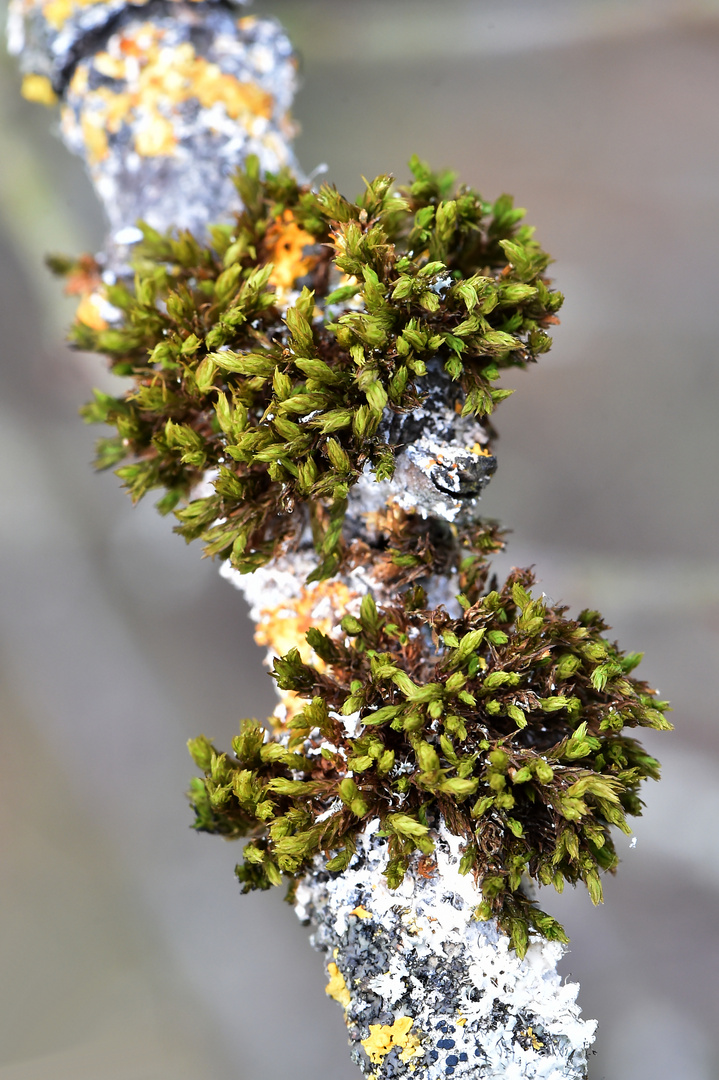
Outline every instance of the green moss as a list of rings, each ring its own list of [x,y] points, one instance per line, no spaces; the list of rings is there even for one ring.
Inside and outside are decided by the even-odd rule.
[[[392,475],[395,451],[377,432],[385,407],[399,413],[414,408],[422,398],[427,361],[438,355],[460,387],[465,414],[486,415],[510,392],[495,385],[502,370],[526,365],[549,347],[548,330],[563,299],[543,276],[549,261],[508,196],[489,202],[413,160],[413,182],[395,193],[390,176],[378,176],[353,203],[328,186],[316,193],[298,185],[288,172],[261,180],[254,160],[237,182],[246,208],[233,225],[212,228],[213,246],[205,247],[192,236],[163,237],[144,226],[144,240],[135,251],[135,287],[111,286],[107,298],[123,312],[122,324],[98,331],[78,322],[72,334],[77,347],[107,354],[116,373],[132,378],[132,388],[121,398],[98,393],[84,411],[86,420],[110,424],[118,434],[98,444],[98,467],[114,467],[135,501],[152,489],[164,489],[160,510],[175,512],[185,539],[202,538],[207,554],[229,560],[242,573],[253,570],[273,556],[294,528],[293,509],[305,503],[325,527],[315,530],[320,578],[336,572],[342,555],[342,527],[348,491],[366,467],[382,479]],[[273,286],[283,238],[297,246],[299,277],[287,308]],[[192,499],[191,489],[207,470],[218,470],[212,495]]]
[[[330,870],[343,870],[354,852],[354,837],[376,816],[387,836],[387,878],[392,887],[400,883],[413,851],[432,852],[431,825],[441,815],[451,830],[465,839],[462,871],[475,874],[483,892],[479,917],[497,916],[521,953],[530,928],[561,939],[564,931],[520,891],[523,874],[544,885],[584,882],[594,903],[601,899],[600,873],[617,866],[611,827],[630,832],[626,817],[642,812],[637,788],[645,778],[658,778],[658,765],[627,732],[637,726],[668,729],[664,703],[630,673],[638,660],[604,638],[605,626],[593,611],[569,620],[565,609],[531,597],[531,573],[515,570],[501,589],[483,593],[481,581],[465,588],[463,617],[452,620],[444,609],[424,609],[420,589],[398,597],[397,606],[378,610],[371,595],[365,596],[359,618],[345,617],[339,640],[311,629],[306,638],[327,666],[322,671],[302,661],[296,649],[276,661],[274,675],[281,688],[298,692],[307,703],[291,724],[289,742],[268,741],[259,723],[247,721],[233,745],[234,757],[219,756],[203,737],[189,746],[206,779],[190,792],[200,830],[235,836],[253,835],[237,873],[246,888],[262,888],[305,872],[318,852],[326,856]],[[353,714],[361,721],[358,736],[348,736],[341,717]]]
[[[532,574],[515,570],[501,588],[490,577],[487,555],[503,546],[502,532],[492,521],[458,527],[395,510],[385,517],[372,544],[344,529],[348,492],[363,471],[390,478],[397,449],[379,434],[382,415],[409,412],[423,401],[428,361],[438,357],[458,387],[457,398],[466,415],[487,416],[509,392],[495,385],[502,371],[532,362],[550,346],[548,331],[563,300],[544,277],[549,260],[507,195],[492,203],[414,160],[412,184],[395,192],[390,177],[377,177],[353,203],[328,186],[314,193],[285,172],[261,180],[254,160],[237,182],[245,209],[233,224],[213,227],[211,247],[190,236],[162,237],[147,228],[136,252],[135,287],[112,286],[107,297],[123,314],[119,324],[99,330],[76,324],[75,345],[108,354],[113,371],[132,380],[124,397],[96,392],[85,419],[111,424],[117,435],[99,441],[97,465],[116,468],[134,500],[159,487],[161,512],[175,511],[180,534],[247,573],[285,549],[299,518],[310,520],[318,558],[315,579],[366,564],[392,603],[378,608],[371,594],[327,636],[314,627],[306,637],[322,667],[304,663],[296,649],[275,661],[278,687],[300,695],[304,706],[285,732],[272,737],[257,721],[245,721],[228,757],[201,736],[189,745],[204,778],[193,779],[190,796],[199,830],[249,839],[238,874],[245,890],[292,882],[321,854],[334,873],[346,868],[367,821],[378,817],[387,843],[387,882],[398,886],[414,852],[432,853],[432,827],[441,819],[464,840],[463,872],[474,874],[482,893],[478,917],[496,916],[522,954],[531,930],[564,941],[563,929],[521,892],[523,874],[544,885],[584,882],[595,904],[601,899],[600,873],[616,867],[612,827],[628,831],[627,816],[641,813],[640,783],[658,776],[658,765],[627,732],[638,726],[666,729],[665,704],[630,674],[640,657],[620,652],[596,611],[568,619],[565,609],[531,597]],[[423,585],[457,573],[461,618],[428,606]],[[207,474],[215,476],[212,494],[193,498],[192,487]],[[358,735],[349,736],[342,717],[356,714]]]

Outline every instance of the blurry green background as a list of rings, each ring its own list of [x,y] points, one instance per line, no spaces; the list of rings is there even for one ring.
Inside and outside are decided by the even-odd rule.
[[[500,469],[486,496],[486,511],[515,530],[504,565],[535,563],[546,593],[576,609],[599,606],[625,649],[647,651],[640,673],[674,701],[677,732],[645,740],[664,762],[665,780],[646,789],[647,809],[617,878],[606,882],[606,905],[596,911],[582,892],[543,899],[566,923],[573,941],[562,970],[581,982],[584,1013],[601,1021],[591,1080],[715,1080],[719,1075],[719,787],[719,723],[715,706],[719,631],[719,466],[717,337],[719,209],[719,3],[684,0],[493,0],[263,0],[254,10],[282,18],[304,58],[297,150],[307,172],[327,161],[330,179],[351,196],[361,189],[361,177],[390,170],[403,177],[412,152],[453,169],[488,197],[511,190],[556,260],[556,280],[567,296],[554,350],[536,369],[507,380],[520,391],[498,412]],[[232,876],[236,852],[221,840],[192,834],[183,792],[193,770],[183,742],[202,730],[227,747],[240,717],[269,711],[273,696],[238,595],[146,505],[133,510],[114,477],[90,470],[94,432],[75,415],[94,383],[108,384],[98,360],[68,352],[62,340],[73,306],[42,267],[44,252],[98,249],[104,225],[87,180],[53,135],[54,114],[21,101],[14,64],[0,61],[0,774],[0,1080],[353,1080],[340,1011],[324,994],[322,964],[279,892],[242,898]]]

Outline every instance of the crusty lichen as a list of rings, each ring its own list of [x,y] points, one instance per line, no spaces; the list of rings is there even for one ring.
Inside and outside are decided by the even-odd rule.
[[[535,935],[522,961],[493,921],[482,922],[475,919],[476,895],[473,879],[461,873],[461,841],[442,826],[433,832],[435,873],[428,875],[419,869],[425,857],[413,855],[408,873],[399,888],[390,889],[381,873],[387,840],[375,819],[357,838],[357,851],[349,868],[341,874],[325,874],[320,858],[296,886],[296,913],[313,927],[312,943],[328,957],[328,972],[338,972],[348,992],[342,1003],[353,1060],[369,1080],[389,1080],[416,1075],[428,1080],[585,1080],[588,1049],[594,1037],[596,1021],[582,1019],[576,1000],[578,986],[561,979],[555,968],[564,946]]]
[[[414,1021],[412,1017],[404,1016],[398,1018],[390,1025],[369,1025],[370,1034],[361,1043],[372,1063],[377,1064],[395,1048],[399,1049],[400,1060],[407,1062],[423,1053],[419,1039],[411,1031]]]
[[[67,137],[73,139],[73,126],[79,124],[86,145],[88,162],[92,167],[108,156],[110,135],[124,138],[126,154],[134,149],[141,157],[172,155],[176,154],[186,123],[182,106],[192,101],[199,110],[210,110],[217,106],[229,118],[251,131],[256,117],[269,122],[274,108],[273,95],[252,80],[242,80],[197,53],[191,40],[173,40],[172,28],[145,21],[127,27],[110,39],[108,47],[82,62],[75,70],[68,89],[68,103],[64,110],[64,121]]]
[[[330,962],[327,967],[328,973],[330,977],[325,989],[326,994],[332,998],[345,1008],[350,1004],[350,994],[343,976],[339,970],[336,963]]]

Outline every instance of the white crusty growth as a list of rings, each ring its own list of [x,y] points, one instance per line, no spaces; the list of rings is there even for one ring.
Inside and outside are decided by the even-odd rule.
[[[480,922],[474,917],[479,896],[472,876],[459,874],[460,841],[441,824],[435,835],[435,857],[416,857],[398,890],[388,889],[383,873],[387,860],[386,844],[374,820],[360,839],[357,852],[346,872],[332,876],[323,871],[322,861],[300,883],[295,897],[298,916],[315,924],[314,944],[328,954],[328,991],[344,1008],[354,1060],[367,1075],[394,1077],[414,1074],[432,1080],[448,1077],[500,1080],[578,1080],[586,1075],[587,1050],[593,1040],[597,1022],[582,1020],[575,1000],[579,985],[562,982],[555,968],[564,950],[560,944],[533,937],[524,960],[519,959],[494,921]]]

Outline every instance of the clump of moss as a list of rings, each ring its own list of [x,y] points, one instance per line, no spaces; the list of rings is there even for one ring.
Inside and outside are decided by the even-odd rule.
[[[190,742],[190,750],[206,778],[193,781],[191,796],[198,829],[233,837],[252,836],[237,872],[245,889],[266,888],[306,872],[317,853],[324,853],[329,871],[343,871],[355,850],[354,836],[377,817],[387,841],[387,880],[393,888],[400,884],[413,851],[432,854],[431,826],[441,818],[464,841],[463,872],[475,874],[482,891],[479,917],[495,916],[523,955],[531,928],[548,937],[566,941],[562,928],[520,890],[523,875],[561,890],[565,882],[584,882],[595,904],[602,898],[600,874],[618,864],[610,827],[630,832],[626,816],[641,813],[638,785],[647,777],[658,778],[658,765],[626,731],[639,725],[666,730],[665,708],[647,685],[630,676],[641,656],[624,654],[603,636],[607,628],[596,612],[584,611],[573,621],[564,609],[532,597],[530,571],[514,571],[501,589],[484,592],[486,570],[460,594],[462,616],[452,619],[443,608],[427,610],[423,590],[418,585],[398,597],[396,606],[378,609],[370,593],[364,598],[359,617],[345,616],[339,639],[311,629],[306,638],[324,665],[322,670],[304,663],[296,649],[275,662],[274,675],[280,687],[303,695],[305,707],[290,723],[290,740],[272,740],[260,724],[247,720],[233,743],[234,757],[218,753],[204,736]]]
[[[189,745],[205,779],[194,779],[190,795],[198,830],[249,838],[238,874],[246,891],[297,879],[322,854],[331,873],[348,867],[359,831],[377,817],[387,843],[387,883],[397,887],[417,850],[431,860],[433,827],[442,822],[464,841],[463,871],[474,874],[482,894],[479,917],[496,917],[522,954],[531,930],[564,941],[563,929],[521,891],[523,875],[545,885],[584,882],[594,902],[601,900],[600,872],[617,866],[611,826],[628,831],[627,816],[640,813],[639,784],[658,775],[658,765],[626,731],[639,725],[666,729],[665,703],[631,674],[640,656],[624,654],[604,636],[607,628],[595,611],[570,620],[565,609],[531,597],[531,572],[515,570],[501,588],[490,578],[486,556],[504,545],[498,525],[474,520],[452,525],[390,506],[374,514],[374,535],[344,526],[349,490],[363,472],[391,478],[398,448],[386,439],[388,411],[401,416],[420,406],[438,364],[458,387],[456,400],[463,414],[486,418],[509,391],[495,386],[503,369],[525,366],[551,345],[547,333],[563,300],[544,275],[549,261],[507,195],[492,204],[414,159],[412,183],[395,193],[390,176],[378,176],[353,203],[328,186],[315,193],[285,172],[261,179],[255,160],[237,180],[245,209],[232,224],[212,228],[209,247],[190,235],[161,236],[147,228],[135,254],[135,286],[107,285],[106,298],[119,312],[113,325],[89,325],[80,315],[72,334],[77,346],[109,355],[113,371],[133,380],[122,398],[98,393],[84,416],[116,427],[117,435],[99,442],[98,465],[114,466],[135,500],[154,488],[165,489],[158,509],[177,513],[179,533],[247,573],[282,552],[309,520],[318,557],[316,580],[367,566],[381,605],[369,594],[327,636],[314,627],[306,636],[317,663],[305,663],[296,648],[274,662],[278,686],[299,696],[302,706],[286,730],[272,736],[256,721],[245,721],[229,758],[202,736]],[[423,586],[459,581],[461,617],[429,605]],[[98,267],[57,263],[86,296],[99,287]],[[213,493],[193,496],[193,486],[211,478]]]
[[[427,361],[438,357],[459,388],[465,415],[487,416],[511,391],[495,387],[502,369],[524,366],[551,346],[547,332],[563,299],[544,276],[550,258],[536,243],[509,195],[488,204],[475,190],[454,187],[452,174],[436,175],[415,158],[412,183],[395,191],[390,176],[378,176],[353,203],[327,185],[317,193],[298,184],[288,171],[262,179],[254,159],[237,181],[245,209],[232,224],[213,227],[210,247],[188,234],[162,237],[147,227],[134,255],[135,288],[119,282],[104,289],[120,320],[101,329],[78,321],[71,334],[77,347],[108,355],[114,373],[132,378],[130,391],[118,397],[98,392],[84,411],[85,419],[115,426],[117,434],[98,443],[98,467],[114,467],[135,501],[151,489],[165,489],[158,509],[177,513],[179,531],[188,541],[201,537],[207,554],[227,559],[242,573],[253,570],[277,553],[294,528],[293,509],[308,505],[315,527],[319,579],[337,571],[343,554],[342,527],[349,490],[365,468],[382,480],[394,472],[395,448],[377,431],[386,408],[402,414],[422,401]],[[193,486],[212,469],[213,493],[193,498]]]

